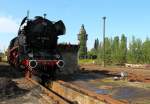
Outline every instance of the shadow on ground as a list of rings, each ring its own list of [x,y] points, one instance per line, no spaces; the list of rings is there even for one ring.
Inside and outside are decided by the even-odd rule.
[[[10,99],[12,99],[23,96],[24,95],[28,92],[30,91],[23,89],[22,89],[17,86],[17,83],[16,83],[10,79],[8,78],[0,78],[0,101],[6,101]]]
[[[19,78],[23,77],[23,73],[22,72],[17,70],[9,65],[10,64],[4,63],[0,63],[0,77],[13,78]]]
[[[9,65],[10,64],[4,63],[0,63],[0,101],[6,101],[10,99],[17,98],[19,95],[19,97],[22,96],[28,92],[28,90],[22,89],[18,87],[16,82],[13,81],[14,78],[21,78],[23,77],[23,73],[18,71],[14,68]]]
[[[69,81],[67,82],[72,81],[76,81],[80,80],[81,81],[85,81],[97,79],[102,79],[110,77],[118,76],[119,78],[120,75],[110,73],[109,71],[105,70],[80,70],[79,72],[69,75],[65,75],[61,76],[60,74],[59,78],[60,80]]]

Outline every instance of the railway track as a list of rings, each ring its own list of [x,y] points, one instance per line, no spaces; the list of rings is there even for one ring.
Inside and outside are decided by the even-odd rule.
[[[0,104],[29,104],[27,103],[32,104],[74,104],[74,102],[72,102],[69,100],[62,97],[54,91],[51,90],[46,88],[38,83],[36,80],[29,78],[24,78],[24,73],[21,72],[14,68],[9,66],[10,65],[6,63],[0,63]]]
[[[69,100],[63,97],[54,91],[52,91],[52,90],[45,87],[41,85],[37,82],[34,80],[30,78],[25,78],[29,81],[31,81],[29,82],[37,86],[38,86],[43,93],[42,97],[44,98],[42,99],[46,99],[44,100],[50,103],[51,103],[50,99],[51,100],[54,102],[51,104],[55,103],[53,104],[76,104],[78,103]]]
[[[54,81],[46,86],[49,88],[46,88],[39,84],[36,80],[29,78],[24,78],[22,74],[16,70],[12,68],[8,65],[4,65],[2,64],[0,68],[0,72],[1,72],[0,76],[3,77],[10,79],[9,81],[2,81],[5,83],[11,81],[11,83],[10,84],[6,84],[4,85],[9,85],[8,88],[10,89],[6,89],[6,90],[11,98],[12,99],[8,99],[6,96],[6,100],[4,100],[5,103],[3,104],[27,104],[27,102],[31,104],[127,104],[129,103],[124,103],[120,101],[112,99],[110,96],[106,95],[102,95],[96,94],[93,92],[77,86],[68,82],[67,82],[60,80]],[[4,103],[1,100],[0,103]],[[10,90],[9,92],[7,91]]]
[[[41,88],[43,92],[53,100],[57,103],[55,104],[129,104],[126,102],[122,102],[114,99],[107,95],[102,95],[96,94],[92,92],[82,88],[77,87],[77,86],[67,82],[61,81],[63,80],[54,81],[47,86],[47,88],[46,88],[38,83],[34,80],[30,78],[27,78],[28,80]],[[45,100],[50,100],[48,99],[47,99]]]

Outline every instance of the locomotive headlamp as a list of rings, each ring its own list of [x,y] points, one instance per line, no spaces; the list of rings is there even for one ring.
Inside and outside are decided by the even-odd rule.
[[[56,64],[57,64],[58,68],[63,68],[64,66],[64,61],[63,60],[59,60]]]
[[[29,67],[34,68],[37,66],[37,61],[35,60],[30,60],[29,63]]]

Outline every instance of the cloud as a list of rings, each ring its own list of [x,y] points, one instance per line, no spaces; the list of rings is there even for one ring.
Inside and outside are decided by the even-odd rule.
[[[3,49],[8,47],[10,40],[16,36],[17,34],[17,32],[19,27],[18,23],[19,25],[19,19],[14,19],[13,17],[9,16],[1,16],[0,14],[0,51],[3,50]]]
[[[6,16],[8,17],[0,16],[0,33],[17,33],[19,25],[17,24],[17,20],[13,19],[14,18],[10,17]]]

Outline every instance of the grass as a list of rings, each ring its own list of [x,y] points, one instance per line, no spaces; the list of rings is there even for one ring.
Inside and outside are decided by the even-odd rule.
[[[93,64],[95,61],[96,60],[90,59],[79,59],[78,62],[80,64]]]

